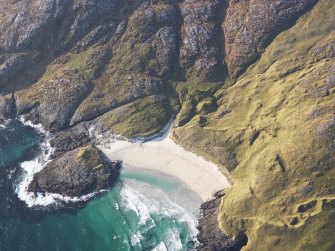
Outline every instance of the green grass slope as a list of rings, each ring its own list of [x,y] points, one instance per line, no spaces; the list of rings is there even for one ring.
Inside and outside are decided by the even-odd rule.
[[[334,236],[335,228],[333,222],[335,211],[335,96],[335,18],[335,2],[330,0],[321,0],[311,11],[298,20],[294,27],[278,35],[259,60],[231,87],[218,90],[213,96],[217,106],[216,111],[205,114],[199,109],[195,109],[195,116],[185,125],[174,130],[173,135],[174,139],[188,149],[204,156],[220,165],[225,173],[231,173],[232,186],[228,191],[221,205],[219,219],[220,227],[226,232],[236,236],[240,233],[245,233],[249,240],[245,250],[335,250]]]

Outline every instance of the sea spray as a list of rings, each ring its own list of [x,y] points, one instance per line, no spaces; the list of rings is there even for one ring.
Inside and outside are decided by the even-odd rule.
[[[1,123],[0,130],[0,168],[3,168],[14,165],[19,161],[28,160],[37,155],[35,150],[39,147],[39,138],[36,132],[33,128],[26,126],[16,120],[5,120],[0,122]]]
[[[54,150],[50,144],[50,140],[52,139],[52,135],[48,132],[44,130],[42,124],[34,124],[30,121],[25,121],[23,116],[18,119],[25,125],[33,128],[41,135],[43,139],[40,143],[41,152],[37,157],[32,160],[23,162],[20,164],[23,174],[20,179],[16,187],[16,192],[20,200],[24,201],[26,203],[27,207],[48,206],[52,205],[56,206],[60,206],[64,203],[74,202],[72,203],[87,201],[97,195],[106,192],[106,190],[102,190],[98,192],[92,193],[78,197],[71,197],[53,193],[37,193],[37,194],[28,191],[28,185],[32,182],[34,175],[42,170],[51,160],[51,156]]]
[[[176,207],[176,203],[168,196],[164,195],[165,189],[147,184],[140,179],[136,180],[121,177],[121,181],[103,196],[95,198],[83,208],[79,210],[74,214],[60,213],[46,215],[37,222],[28,222],[19,218],[4,220],[0,220],[0,228],[8,230],[0,232],[1,239],[0,250],[22,250],[23,244],[31,250],[110,250],[131,251],[154,250],[158,251],[171,250],[185,251],[192,250],[196,229],[189,228],[196,225],[196,217],[182,207]],[[136,208],[128,208],[129,200],[134,200],[142,203],[133,203]],[[135,197],[124,197],[125,193],[131,194]],[[149,216],[144,213],[149,211]],[[142,212],[146,217],[141,216]]]
[[[0,120],[0,129],[5,129],[9,123],[11,121],[9,120]]]
[[[111,222],[110,229],[118,228],[110,217],[116,217],[112,215],[118,215],[123,218],[123,233],[115,234],[102,238],[99,245],[105,243],[118,243],[120,250],[143,250],[143,249],[160,251],[169,250],[190,250],[196,241],[196,237],[197,232],[196,225],[197,224],[196,215],[178,204],[169,197],[164,190],[142,181],[134,181],[133,179],[121,178],[121,182],[104,196],[95,200],[79,212],[95,211],[95,204],[111,199],[110,194],[119,199],[109,201],[113,206],[113,213],[103,220]],[[35,173],[43,169],[46,164],[50,161],[50,156],[53,150],[50,145],[50,140],[52,136],[48,132],[44,131],[41,125],[33,125],[29,122],[24,124],[34,127],[39,133],[43,135],[41,143],[41,153],[35,159],[21,163],[21,167],[24,173],[20,182],[17,187],[17,191],[19,198],[25,201],[28,207],[43,206],[66,202],[76,202],[91,199],[95,194],[75,198],[62,196],[57,194],[36,194],[27,192],[27,188]],[[87,244],[82,244],[83,240],[78,235],[79,241],[73,247],[78,248]],[[78,217],[85,217],[80,220],[84,221],[91,219],[87,216],[80,216],[80,213]],[[80,231],[90,231],[90,229],[82,226]],[[106,217],[104,211],[99,211],[102,217]],[[60,236],[58,241],[62,242],[62,234],[59,232]],[[72,229],[74,223],[69,223]],[[67,225],[68,220],[62,222]],[[41,236],[42,232],[39,232],[38,236]],[[43,231],[49,232],[48,228]]]
[[[157,229],[162,229],[159,237],[155,246],[150,248],[154,250],[189,250],[191,245],[197,242],[196,237],[198,231],[196,227],[197,221],[196,216],[181,206],[172,201],[165,191],[161,189],[141,182],[126,179],[120,190],[120,204],[119,206],[124,215],[131,215],[130,212],[134,212],[137,217],[131,216],[127,223],[132,231],[131,240],[131,245],[134,247],[143,248],[143,242],[148,242],[149,235],[150,231],[160,231]]]
[[[19,198],[26,203],[28,207],[31,207],[39,205],[48,205],[55,202],[54,199],[48,196],[43,198],[39,193],[36,197],[34,193],[28,191],[28,187],[32,180],[33,180],[34,174],[42,170],[45,165],[50,161],[50,157],[53,151],[53,149],[50,144],[50,140],[51,136],[48,132],[44,130],[41,124],[34,124],[30,121],[25,121],[23,115],[19,119],[21,123],[27,126],[34,128],[37,132],[43,136],[43,139],[40,144],[41,152],[37,157],[32,160],[23,162],[20,165],[23,171],[23,174],[16,187],[16,192]]]

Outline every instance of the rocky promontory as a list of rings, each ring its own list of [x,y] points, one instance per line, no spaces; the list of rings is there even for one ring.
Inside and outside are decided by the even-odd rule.
[[[248,240],[247,236],[241,232],[233,238],[222,231],[219,227],[217,223],[217,219],[219,215],[219,208],[220,204],[224,198],[225,194],[224,190],[215,193],[212,199],[207,201],[201,205],[201,209],[202,215],[199,220],[198,227],[199,232],[197,238],[200,243],[197,248],[198,251],[237,251],[247,244]]]
[[[110,162],[99,149],[92,145],[88,145],[68,152],[47,164],[40,172],[35,175],[33,180],[29,186],[28,191],[36,193],[55,193],[67,196],[78,197],[109,188],[117,180],[121,166],[121,163],[117,161]]]
[[[41,189],[64,193],[59,188],[65,186],[68,194],[82,193],[86,188],[73,191],[72,176],[81,181],[92,191],[98,188],[99,173],[106,169],[93,169],[100,164],[86,165],[77,157],[84,145],[91,141],[87,128],[82,127],[81,123],[127,137],[143,137],[153,135],[160,131],[172,116],[177,115],[177,124],[172,133],[173,139],[186,149],[205,157],[218,165],[234,182],[223,200],[217,200],[207,214],[219,215],[206,222],[220,228],[233,236],[248,236],[247,250],[335,250],[333,217],[335,212],[332,201],[335,197],[334,139],[335,83],[335,0],[90,0],[0,0],[0,120],[18,116],[43,125],[44,129],[58,135],[51,142],[55,148],[54,159],[43,171],[35,176],[31,191]],[[80,178],[92,173],[95,178],[88,181]],[[221,241],[215,238],[213,244]],[[306,207],[306,211],[297,210]]]

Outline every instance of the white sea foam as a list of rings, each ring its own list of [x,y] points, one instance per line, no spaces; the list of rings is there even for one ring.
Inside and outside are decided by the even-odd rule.
[[[156,138],[150,139],[121,139],[115,138],[115,135],[109,134],[101,135],[97,135],[97,146],[112,160],[122,160],[124,168],[128,166],[155,170],[175,177],[181,180],[187,186],[198,194],[204,202],[212,197],[214,193],[230,185],[228,178],[223,175],[218,166],[202,157],[186,150],[181,146],[176,144],[170,137],[171,128],[175,125],[172,119],[169,123]]]
[[[32,127],[38,132],[45,136],[41,144],[41,153],[35,158],[33,160],[22,162],[20,166],[24,172],[19,182],[16,186],[15,190],[20,200],[24,201],[28,207],[43,206],[48,206],[54,204],[56,205],[62,202],[75,202],[86,201],[94,196],[99,193],[105,192],[105,190],[93,193],[78,197],[63,196],[59,194],[51,193],[36,193],[28,192],[28,187],[32,180],[35,174],[40,171],[51,161],[50,157],[54,150],[50,144],[50,140],[52,136],[48,132],[44,130],[42,124],[33,124],[32,122],[24,120],[24,117],[20,117],[19,119],[24,125]]]
[[[49,136],[49,133],[45,130],[44,129],[42,125],[43,124],[34,124],[29,120],[25,120],[25,117],[24,116],[20,116],[19,119],[20,122],[25,125],[33,128],[40,133],[42,133],[44,135]]]
[[[176,230],[178,229],[170,229],[167,233],[164,239],[164,242],[167,247],[168,247],[169,251],[179,251],[183,249],[183,247],[179,236],[180,236],[178,231]]]
[[[133,188],[131,182],[125,182],[125,185],[121,189],[121,207],[127,211],[132,211],[136,213],[139,219],[138,224],[147,226],[147,229],[142,229],[143,234],[151,228],[155,226],[155,222],[152,218],[152,214],[161,217],[167,217],[175,220],[180,223],[186,223],[191,237],[194,242],[197,242],[196,237],[198,231],[196,227],[197,223],[196,216],[193,215],[184,208],[172,201],[171,201],[166,192],[158,188],[142,183],[140,189],[138,186]],[[166,250],[181,250],[183,249],[179,233],[177,228],[174,228],[167,232],[162,241],[153,250],[161,251]],[[143,238],[137,231],[131,238],[131,244],[134,246],[138,245]]]
[[[33,193],[28,192],[28,187],[33,179],[34,174],[42,170],[45,165],[50,161],[50,155],[52,154],[53,150],[50,144],[49,139],[50,141],[50,136],[48,132],[46,132],[40,124],[37,125],[33,124],[29,121],[24,121],[24,117],[20,117],[20,120],[24,125],[32,127],[37,131],[45,136],[41,144],[41,153],[37,157],[32,160],[23,162],[20,165],[24,172],[24,173],[16,187],[16,192],[19,198],[26,203],[29,208],[35,205],[47,205],[52,204],[54,200],[49,197],[41,198],[39,195],[37,196]]]
[[[160,242],[154,249],[151,250],[154,251],[168,251],[167,247],[165,246],[164,242]]]
[[[10,121],[11,120],[3,120],[0,124],[0,129],[5,129]]]
[[[142,233],[146,232],[155,226],[155,222],[151,215],[157,215],[164,216],[175,219],[178,223],[186,223],[190,234],[194,241],[197,242],[196,237],[198,231],[196,227],[197,223],[196,216],[189,212],[184,208],[171,200],[165,192],[158,188],[145,184],[141,184],[143,189],[139,190],[133,187],[125,181],[125,185],[121,189],[121,201],[120,205],[115,205],[122,210],[130,210],[136,213],[138,219],[138,224],[142,225],[141,231],[137,231],[130,236],[130,241],[132,246],[139,246],[143,238]],[[24,122],[22,117],[20,120],[26,125],[33,127],[39,132],[45,136],[41,145],[42,151],[40,155],[33,160],[21,163],[21,167],[24,171],[24,174],[16,189],[18,196],[21,200],[25,201],[28,207],[41,206],[45,206],[61,202],[75,202],[88,200],[93,197],[96,193],[91,194],[79,197],[68,197],[57,194],[51,194],[49,193],[36,195],[27,191],[28,186],[32,180],[35,173],[41,171],[50,160],[50,156],[53,150],[50,145],[50,140],[51,136],[48,132],[44,131],[42,125],[34,125],[30,122]],[[162,241],[153,249],[154,251],[177,250],[182,250],[182,245],[178,228],[174,228],[167,232]],[[151,141],[160,140],[168,136],[169,129],[174,125],[172,120],[157,138]],[[118,136],[111,138],[104,135],[94,135],[102,141],[106,139],[111,141],[120,140]],[[132,142],[140,144],[143,143],[144,139],[133,139]],[[95,128],[90,128],[90,135],[94,134]],[[129,141],[122,141],[121,144],[127,145]]]
[[[137,232],[130,237],[131,241],[131,245],[134,246],[132,247],[140,245],[141,241],[143,238],[139,230],[138,232]]]
[[[125,188],[121,190],[121,195],[124,199],[122,201],[124,204],[125,208],[127,208],[135,212],[139,218],[140,219],[139,224],[145,224],[150,218],[150,214],[149,210],[146,205],[142,202],[141,194],[138,192],[129,188]]]

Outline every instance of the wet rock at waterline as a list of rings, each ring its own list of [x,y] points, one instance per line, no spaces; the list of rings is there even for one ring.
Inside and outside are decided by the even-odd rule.
[[[60,194],[64,196],[76,196],[74,197],[85,195],[105,189],[109,188],[114,183],[118,177],[121,166],[121,162],[115,161],[112,162],[107,159],[99,149],[92,145],[88,145],[71,151],[70,151],[54,160],[46,165],[45,168],[34,176],[33,180],[29,186],[28,191],[36,193],[53,193]]]
[[[0,121],[3,120],[8,119],[13,117],[15,113],[15,103],[14,96],[12,95],[8,95],[4,96],[0,96]]]
[[[201,208],[202,212],[202,216],[199,220],[198,228],[199,232],[197,238],[200,244],[197,248],[198,251],[218,251],[216,250],[225,251],[236,251],[243,247],[246,243],[232,239],[224,233],[220,229],[217,223],[217,219],[219,211],[219,206],[221,202],[222,198],[225,194],[224,191],[220,191],[214,194],[214,198],[202,204]]]

